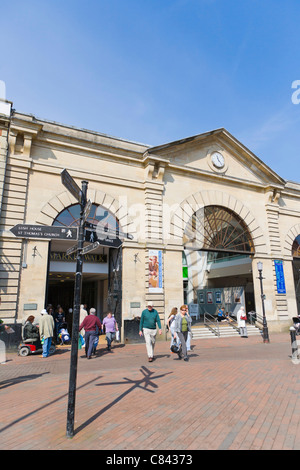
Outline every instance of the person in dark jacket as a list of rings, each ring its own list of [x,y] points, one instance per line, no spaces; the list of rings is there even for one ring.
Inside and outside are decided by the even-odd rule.
[[[93,351],[93,347],[97,334],[97,326],[101,331],[102,327],[100,320],[96,315],[96,311],[95,308],[91,308],[89,312],[90,314],[84,318],[82,322],[79,327],[79,332],[83,327],[85,331],[85,348],[86,356],[89,360],[90,359]]]
[[[29,339],[39,339],[39,330],[37,326],[33,324],[35,317],[32,315],[30,315],[27,319],[24,328],[24,340]]]
[[[139,330],[139,334],[140,336],[144,335],[148,357],[148,361],[152,363],[154,356],[154,349],[156,338],[157,331],[156,326],[157,325],[159,329],[159,334],[162,334],[160,317],[156,309],[153,308],[153,302],[148,300],[147,309],[143,310],[140,321]]]

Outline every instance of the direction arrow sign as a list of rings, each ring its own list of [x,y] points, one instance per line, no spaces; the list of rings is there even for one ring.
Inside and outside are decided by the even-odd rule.
[[[9,230],[17,237],[25,238],[46,239],[56,239],[77,240],[77,228],[64,227],[54,226],[30,225],[31,224],[18,224]]]
[[[98,225],[87,222],[85,226],[89,232],[96,232],[98,233],[98,237],[99,239],[99,235],[103,235],[104,237],[108,236],[112,238],[126,238],[130,240],[134,240],[132,239],[134,238],[132,234],[123,232],[118,230],[112,229],[106,226],[101,226],[99,223]]]
[[[61,173],[61,179],[62,183],[78,201],[81,202],[82,191],[81,190],[77,184],[65,168]]]
[[[99,243],[99,246],[106,246],[114,248],[118,248],[122,245],[122,241],[118,238],[111,238],[103,236],[103,238],[99,238],[96,233],[97,232],[85,230],[85,241],[94,243],[97,242]]]
[[[70,255],[77,251],[78,247],[77,243],[75,246],[74,244],[71,248],[67,249],[66,254],[66,255]]]
[[[93,250],[97,249],[100,245],[101,244],[97,241],[87,246],[82,249],[81,253],[84,254]]]
[[[84,223],[87,219],[90,213],[92,206],[92,201],[89,199],[86,204],[84,209],[83,218]]]

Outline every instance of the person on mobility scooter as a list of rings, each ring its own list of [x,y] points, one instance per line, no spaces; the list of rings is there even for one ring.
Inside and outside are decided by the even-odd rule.
[[[36,354],[42,352],[43,348],[42,342],[40,338],[40,331],[38,326],[33,324],[35,317],[32,315],[30,315],[25,322],[22,328],[22,340],[18,348],[18,355],[25,357],[31,354]],[[54,344],[51,344],[49,354],[53,354],[56,349]],[[43,314],[44,310],[41,313]]]

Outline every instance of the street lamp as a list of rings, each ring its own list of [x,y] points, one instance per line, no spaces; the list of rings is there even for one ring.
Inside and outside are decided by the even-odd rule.
[[[262,276],[263,263],[260,260],[257,264],[257,268],[258,268],[260,284],[261,294],[262,305],[263,319],[263,341],[264,343],[268,343],[270,342],[269,337],[267,323],[265,313],[265,306],[264,304],[265,296],[263,292],[263,285],[262,280],[264,279]]]

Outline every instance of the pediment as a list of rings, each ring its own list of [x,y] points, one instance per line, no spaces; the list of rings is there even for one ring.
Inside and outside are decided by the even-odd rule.
[[[222,128],[209,132],[166,144],[159,146],[150,148],[147,153],[150,158],[152,156],[167,161],[170,168],[194,171],[213,176],[218,176],[243,182],[257,184],[265,186],[270,185],[284,185],[286,182],[254,154],[230,134],[227,130]],[[213,163],[212,159],[215,152],[221,153],[224,158],[224,165],[218,167]]]

